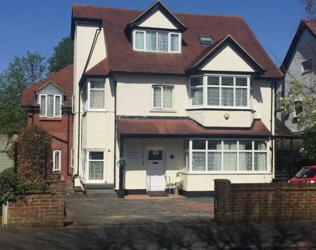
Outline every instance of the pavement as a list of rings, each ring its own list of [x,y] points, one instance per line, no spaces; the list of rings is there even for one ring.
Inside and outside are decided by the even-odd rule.
[[[316,249],[316,223],[311,221],[303,222],[265,223],[247,224],[218,224],[213,221],[213,199],[208,198],[190,199],[173,199],[169,198],[157,199],[125,199],[87,199],[81,193],[67,192],[66,201],[67,214],[65,228],[38,228],[26,229],[0,228],[0,249],[121,249],[133,249],[211,249]]]

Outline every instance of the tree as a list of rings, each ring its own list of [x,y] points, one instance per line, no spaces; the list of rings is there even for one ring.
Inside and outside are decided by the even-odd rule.
[[[10,62],[7,69],[0,74],[0,133],[7,134],[10,138],[14,134],[18,133],[25,127],[26,121],[26,112],[21,107],[21,103],[20,103],[23,90],[31,86],[44,78],[46,71],[46,63],[44,62],[45,58],[40,56],[38,52],[33,53],[27,52],[26,57],[14,57],[12,62]]]
[[[74,43],[71,37],[64,37],[59,43],[55,48],[54,46],[54,52],[52,56],[48,60],[49,65],[48,70],[49,70],[49,74],[55,73],[60,70],[69,65],[73,63],[74,57]]]

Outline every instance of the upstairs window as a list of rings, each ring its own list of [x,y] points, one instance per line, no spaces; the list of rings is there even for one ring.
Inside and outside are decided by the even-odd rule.
[[[303,108],[302,101],[300,100],[295,100],[294,103],[294,118],[299,118],[300,114],[303,112]]]
[[[249,108],[250,90],[250,78],[241,76],[208,76],[191,77],[191,106],[208,107],[219,107],[242,108]]]
[[[50,118],[57,117],[61,117],[61,95],[53,95],[41,94],[40,97],[40,117],[46,117]]]
[[[180,33],[151,31],[134,31],[134,42],[133,40],[134,47],[133,45],[134,50],[145,51],[156,52],[177,53],[181,52],[181,38],[180,40],[181,35]]]
[[[307,60],[303,62],[302,63],[302,73],[308,73],[312,71],[312,59],[308,60]]]
[[[84,105],[84,109],[90,111],[104,111],[105,109],[105,81],[103,80],[90,80],[84,88],[83,93]]]
[[[173,107],[173,86],[153,86],[153,108],[158,109],[172,109]]]

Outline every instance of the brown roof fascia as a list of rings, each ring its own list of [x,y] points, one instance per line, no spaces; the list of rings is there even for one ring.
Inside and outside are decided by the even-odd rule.
[[[192,73],[203,64],[215,53],[221,49],[221,47],[227,44],[233,45],[246,59],[250,64],[250,66],[254,67],[256,70],[262,74],[267,71],[266,70],[243,48],[241,46],[231,35],[227,35],[227,36],[223,38],[211,45],[204,51],[203,51],[201,55],[197,57],[197,58],[186,70],[187,72]]]
[[[308,29],[312,36],[316,39],[316,35],[310,28],[307,24],[308,21],[313,21],[311,20],[302,19],[298,28],[293,39],[285,57],[280,67],[281,72],[285,74],[288,69],[288,64],[292,55],[293,52],[302,34],[306,27]]]
[[[160,10],[177,28],[183,32],[187,30],[187,28],[171,11],[159,0],[158,0],[155,2],[150,6],[139,16],[135,19],[129,24],[130,28],[132,28],[135,26],[136,26],[157,10]]]

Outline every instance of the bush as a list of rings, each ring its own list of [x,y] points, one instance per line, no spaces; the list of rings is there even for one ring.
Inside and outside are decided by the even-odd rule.
[[[47,143],[47,175],[52,174],[52,153],[50,149],[51,145],[51,136],[43,129],[35,125],[27,127],[14,141],[11,148],[11,157],[14,161],[15,157],[15,144],[17,143],[18,147],[17,154],[17,167],[20,177],[25,181],[31,183],[35,183],[40,182],[44,179],[45,171],[45,146]]]
[[[45,181],[40,182],[36,183],[30,183],[21,178],[19,173],[15,173],[13,168],[10,168],[0,173],[0,205],[1,205],[7,201],[12,202],[16,201],[20,199],[24,199],[26,196],[31,194],[35,192],[36,191],[47,191],[49,186]]]

